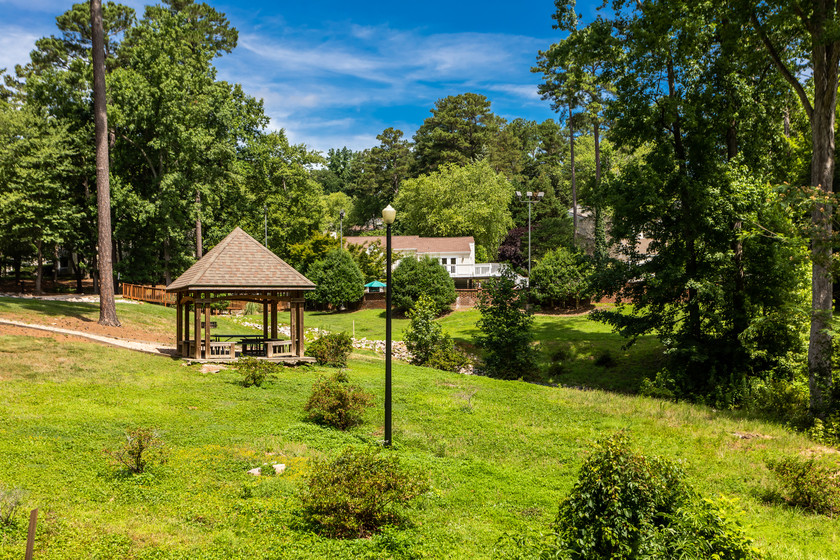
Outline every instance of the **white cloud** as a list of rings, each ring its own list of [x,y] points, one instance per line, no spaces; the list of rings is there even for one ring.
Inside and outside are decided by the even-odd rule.
[[[26,64],[29,60],[29,53],[35,48],[35,42],[41,35],[19,27],[11,26],[4,26],[0,25],[0,68],[6,68],[9,73],[13,73],[15,65],[20,64]]]

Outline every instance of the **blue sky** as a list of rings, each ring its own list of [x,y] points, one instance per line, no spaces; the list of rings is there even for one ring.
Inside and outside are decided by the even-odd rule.
[[[539,76],[529,72],[538,51],[561,37],[552,27],[553,0],[386,2],[382,1],[236,2],[221,0],[208,2],[226,15],[239,32],[239,45],[233,53],[216,61],[220,79],[241,83],[249,94],[263,99],[273,129],[284,128],[292,141],[320,150],[344,146],[360,149],[377,144],[375,135],[391,125],[412,136],[438,98],[470,91],[487,95],[495,113],[509,119],[520,117],[541,121],[556,116],[536,92]],[[56,33],[54,20],[72,4],[55,0],[0,0],[0,68],[26,62],[37,37]],[[143,1],[123,0],[142,14]]]

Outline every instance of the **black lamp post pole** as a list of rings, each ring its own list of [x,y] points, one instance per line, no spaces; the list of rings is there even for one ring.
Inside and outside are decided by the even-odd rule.
[[[387,224],[386,233],[386,330],[386,366],[385,389],[385,438],[384,445],[390,448],[392,441],[392,409],[391,405],[392,393],[392,366],[391,362],[392,350],[391,297],[392,288],[391,255],[391,224]]]

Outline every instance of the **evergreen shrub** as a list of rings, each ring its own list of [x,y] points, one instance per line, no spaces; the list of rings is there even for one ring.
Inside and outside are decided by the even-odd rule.
[[[346,430],[363,423],[363,415],[366,408],[372,406],[374,397],[359,386],[349,383],[349,378],[340,370],[330,378],[321,378],[314,384],[312,393],[304,409],[306,413],[307,420],[342,430]]]
[[[301,495],[303,520],[321,534],[335,538],[363,538],[379,532],[386,526],[399,526],[409,521],[408,505],[413,500],[427,491],[428,485],[421,477],[404,467],[396,456],[374,448],[348,448],[331,460],[314,460]]]
[[[315,358],[318,364],[327,366],[338,367],[345,367],[347,363],[347,359],[352,351],[353,345],[351,336],[345,332],[339,333],[332,333],[321,336],[306,347],[306,354]]]

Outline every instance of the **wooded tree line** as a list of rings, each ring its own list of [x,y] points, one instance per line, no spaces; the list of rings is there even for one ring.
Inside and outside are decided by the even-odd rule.
[[[346,233],[374,227],[382,208],[392,202],[400,211],[396,233],[435,236],[475,235],[479,261],[497,261],[499,246],[513,226],[526,226],[527,209],[514,199],[514,190],[545,191],[545,200],[534,208],[533,225],[564,233],[562,243],[571,243],[567,215],[570,199],[567,130],[556,122],[506,121],[492,112],[489,99],[471,92],[439,99],[411,142],[401,131],[389,128],[376,137],[381,144],[365,150],[331,149],[325,156],[302,145],[291,145],[283,131],[268,131],[262,102],[248,95],[240,85],[217,80],[214,61],[236,47],[237,32],[223,15],[210,6],[186,0],[168,0],[137,15],[132,8],[111,2],[103,5],[107,78],[114,272],[124,281],[151,283],[171,281],[238,224],[262,241],[266,222],[268,246],[303,271],[333,247],[325,235],[343,225]],[[0,171],[4,187],[0,205],[0,255],[17,270],[31,259],[41,264],[69,254],[76,277],[97,276],[95,177],[90,11],[83,2],[56,19],[58,34],[38,40],[29,63],[6,75],[0,103]],[[536,248],[536,255],[560,243],[545,234]],[[515,259],[522,260],[520,235],[507,243]]]
[[[474,235],[478,260],[501,260],[526,269],[527,209],[513,192],[545,192],[544,200],[533,206],[534,281],[548,305],[570,295],[555,285],[575,285],[574,297],[587,290],[612,295],[635,306],[598,315],[630,338],[655,332],[667,347],[668,365],[657,382],[662,390],[731,404],[745,398],[754,379],[792,380],[808,369],[811,412],[826,418],[835,408],[832,356],[834,247],[834,134],[839,51],[837,6],[824,0],[790,3],[736,1],[723,5],[675,0],[613,0],[584,25],[572,0],[556,0],[555,22],[563,38],[538,54],[535,70],[542,78],[540,91],[559,116],[541,123],[495,116],[487,97],[469,92],[439,99],[411,140],[400,130],[385,128],[369,150],[331,149],[324,155],[288,141],[283,131],[268,131],[262,102],[217,77],[213,62],[236,47],[237,32],[215,8],[187,0],[169,0],[137,16],[131,8],[112,3],[104,4],[115,272],[129,282],[169,282],[237,225],[261,240],[267,223],[267,246],[304,272],[337,246],[329,232],[368,232],[387,203],[399,210],[395,233],[434,236]],[[77,277],[97,270],[90,17],[87,4],[78,4],[57,19],[58,35],[39,39],[28,63],[5,76],[0,102],[0,254],[16,266],[33,257],[39,264],[62,251],[72,255]],[[594,255],[583,260],[563,252],[574,243],[578,204],[590,210],[594,224]]]
[[[665,344],[670,362],[656,382],[662,390],[705,398],[722,405],[747,398],[754,379],[793,381],[807,369],[811,413],[824,419],[837,411],[832,357],[834,252],[838,242],[833,232],[834,134],[840,53],[838,4],[832,1],[699,3],[677,0],[615,0],[604,4],[592,21],[583,25],[573,0],[556,0],[555,27],[564,32],[564,38],[540,54],[536,70],[545,77],[541,92],[556,108],[591,124],[596,147],[602,134],[615,146],[612,169],[596,172],[597,208],[609,214],[611,240],[627,240],[615,247],[626,259],[608,261],[594,277],[600,290],[634,304],[632,314],[620,309],[598,314],[629,338],[655,332]],[[647,251],[634,241],[644,236],[651,239]]]

